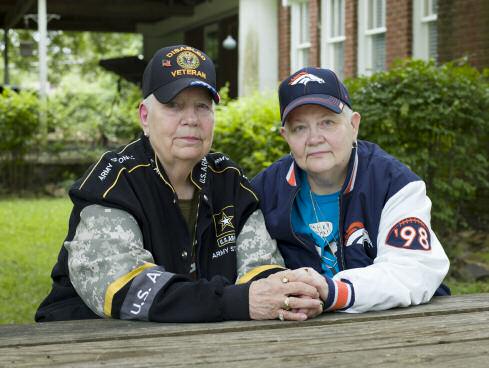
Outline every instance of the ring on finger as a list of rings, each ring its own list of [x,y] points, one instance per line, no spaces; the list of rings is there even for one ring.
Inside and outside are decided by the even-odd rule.
[[[283,309],[287,311],[291,309],[290,304],[290,298],[288,297],[287,296],[284,300],[282,308]]]
[[[284,311],[280,310],[278,314],[278,318],[280,321],[284,321]]]
[[[289,281],[289,279],[285,276],[281,279],[282,283],[287,284]]]

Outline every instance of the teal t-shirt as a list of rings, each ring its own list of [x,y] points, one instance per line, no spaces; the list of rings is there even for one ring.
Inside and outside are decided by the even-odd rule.
[[[336,255],[339,237],[339,198],[340,192],[324,195],[318,195],[312,192],[308,182],[306,173],[301,172],[301,187],[295,199],[293,206],[291,219],[294,232],[312,238],[316,245],[316,249],[321,258],[321,263],[323,275],[331,277],[339,271]]]

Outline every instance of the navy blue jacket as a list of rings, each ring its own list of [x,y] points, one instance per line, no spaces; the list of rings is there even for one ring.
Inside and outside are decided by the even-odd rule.
[[[426,194],[424,182],[403,164],[374,144],[366,141],[358,141],[357,146],[352,149],[347,176],[340,194],[340,239],[336,254],[341,271],[328,282],[331,291],[325,306],[330,310],[339,309],[351,312],[361,312],[369,310],[379,310],[428,302],[434,294],[446,296],[449,292],[446,287],[439,287],[449,268],[449,261],[430,224],[431,203]],[[260,197],[261,206],[269,233],[276,240],[287,267],[292,269],[307,266],[321,272],[320,259],[312,238],[294,234],[291,223],[291,212],[294,200],[301,187],[299,168],[291,156],[287,155],[256,176],[251,182]]]

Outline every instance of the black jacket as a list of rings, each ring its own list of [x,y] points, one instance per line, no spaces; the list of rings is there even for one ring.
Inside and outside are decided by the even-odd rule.
[[[142,137],[118,151],[105,153],[71,188],[69,193],[74,205],[70,218],[68,235],[65,241],[73,240],[79,222],[82,209],[89,205],[96,204],[126,211],[136,219],[144,239],[144,248],[151,252],[155,264],[173,276],[154,297],[147,319],[155,321],[182,322],[216,321],[234,319],[249,319],[248,302],[249,284],[235,285],[237,275],[235,241],[248,217],[258,208],[258,200],[247,180],[236,165],[221,153],[209,153],[192,171],[191,180],[198,190],[199,204],[195,238],[192,242],[184,219],[179,208],[176,194],[146,137]],[[52,273],[53,284],[51,292],[39,307],[35,317],[36,321],[44,321],[97,318],[78,295],[70,281],[67,250],[62,247]],[[133,279],[118,290],[113,297],[111,317],[118,318],[124,300],[131,286]],[[224,212],[231,219],[235,234],[221,234],[215,217]],[[192,281],[188,276],[191,264],[192,244],[195,246],[197,281]],[[274,271],[272,267],[252,278],[263,277]],[[214,256],[219,251],[219,257]]]

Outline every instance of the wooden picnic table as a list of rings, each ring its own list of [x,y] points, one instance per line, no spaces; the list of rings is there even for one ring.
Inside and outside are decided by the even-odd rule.
[[[86,320],[23,325],[0,325],[0,367],[43,367],[48,366],[65,367],[144,367],[185,367],[195,365],[206,367],[312,367],[397,366],[462,367],[489,367],[489,293],[436,298],[429,304],[380,312],[373,312],[361,314],[327,313],[315,319],[303,322],[257,321],[237,321],[217,323],[183,324],[167,324],[113,320]]]

